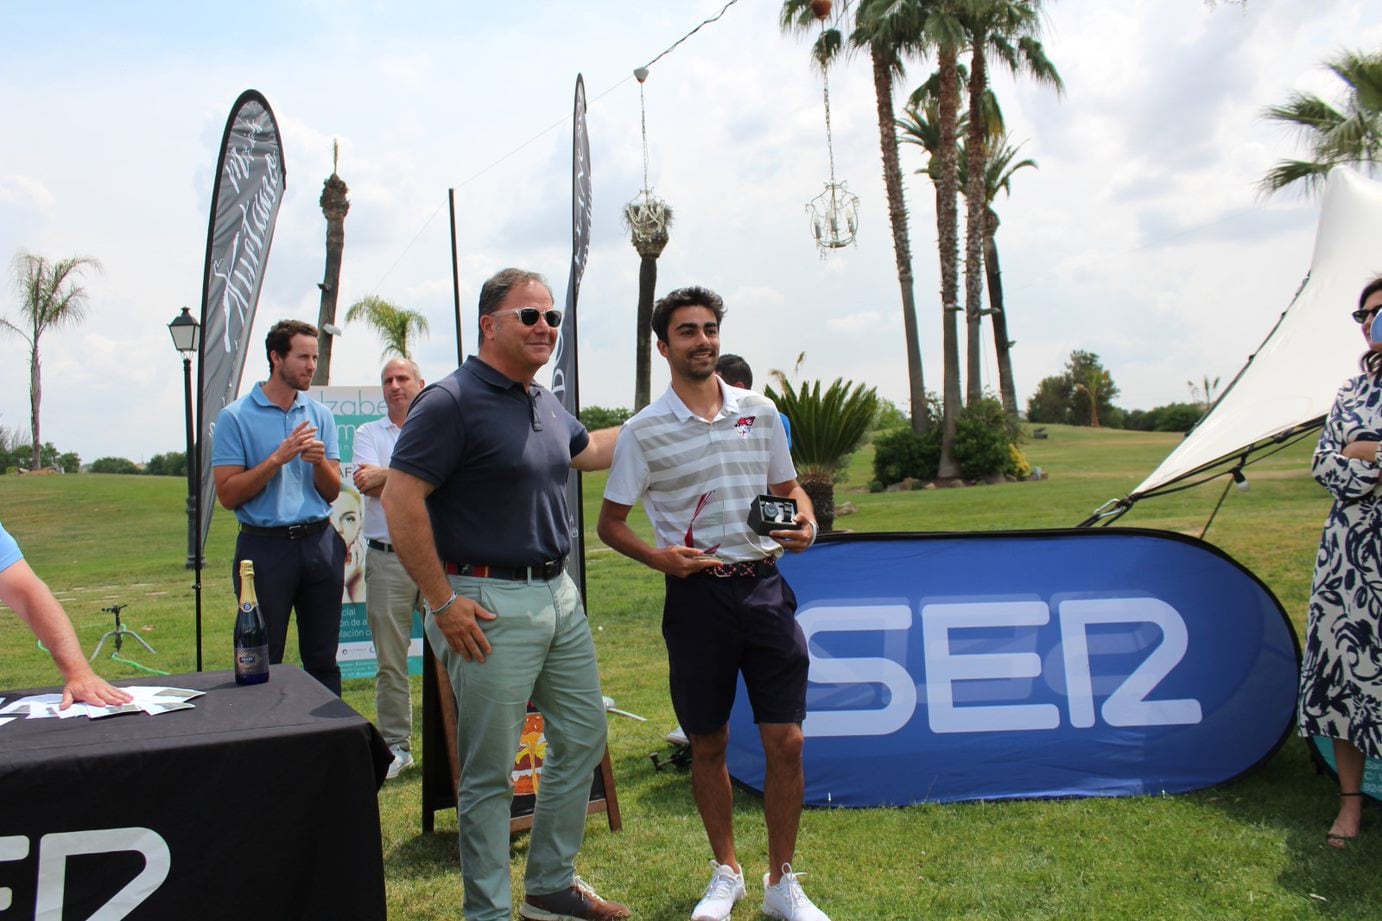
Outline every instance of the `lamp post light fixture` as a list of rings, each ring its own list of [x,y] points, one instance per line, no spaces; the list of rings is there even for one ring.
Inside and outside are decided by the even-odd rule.
[[[193,590],[195,597],[197,672],[202,671],[202,648],[201,573],[203,562],[200,545],[201,528],[200,477],[200,455],[195,442],[192,373],[192,357],[199,352],[201,326],[185,306],[167,326],[176,350],[182,355],[184,374],[186,461],[188,491],[187,503],[188,517],[188,553],[186,568],[195,570]]]

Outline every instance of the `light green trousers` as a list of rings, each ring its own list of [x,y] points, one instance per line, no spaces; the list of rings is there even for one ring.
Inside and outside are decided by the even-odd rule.
[[[579,592],[566,574],[550,581],[519,582],[452,576],[453,590],[499,616],[482,624],[493,650],[484,663],[468,662],[449,648],[430,614],[426,620],[427,638],[450,676],[457,703],[457,737],[461,774],[458,795],[459,850],[464,888],[464,914],[467,921],[509,921],[513,914],[510,881],[510,817],[513,769],[529,699],[543,713],[548,747],[531,832],[524,885],[529,893],[543,895],[571,886],[575,860],[585,833],[587,805],[594,772],[606,749],[607,724],[592,638]]]

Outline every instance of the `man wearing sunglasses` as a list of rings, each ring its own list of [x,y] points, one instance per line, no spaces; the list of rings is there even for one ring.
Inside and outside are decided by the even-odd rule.
[[[464,915],[470,921],[508,921],[511,917],[509,851],[512,766],[529,699],[542,711],[550,749],[534,814],[520,916],[535,921],[627,919],[628,908],[602,899],[574,874],[574,860],[583,840],[591,779],[606,749],[606,718],[591,635],[578,589],[563,567],[570,548],[565,492],[569,469],[594,470],[609,467],[617,429],[588,433],[534,377],[553,355],[562,316],[543,277],[533,272],[506,268],[484,283],[479,298],[479,352],[448,377],[424,389],[413,402],[394,451],[382,499],[394,548],[425,600],[427,638],[449,674],[456,698],[458,744],[462,769],[458,797],[459,845],[464,887]]]

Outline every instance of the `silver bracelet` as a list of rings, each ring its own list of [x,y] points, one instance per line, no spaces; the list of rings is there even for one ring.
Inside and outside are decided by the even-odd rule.
[[[815,521],[809,519],[805,522],[810,525],[812,530],[812,534],[810,542],[808,543],[808,547],[813,546],[816,541],[818,534],[818,527]]]
[[[435,616],[443,613],[451,607],[456,602],[459,597],[457,593],[453,592],[444,604],[436,608],[429,608],[431,614]]]

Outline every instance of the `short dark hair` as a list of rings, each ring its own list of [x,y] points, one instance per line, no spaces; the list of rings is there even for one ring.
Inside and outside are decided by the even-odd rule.
[[[477,324],[478,318],[494,313],[513,288],[520,285],[534,282],[542,285],[548,292],[549,296],[553,296],[551,287],[543,276],[537,272],[510,267],[501,270],[483,283],[479,298]],[[483,328],[477,326],[478,342],[484,342]]]
[[[717,362],[716,371],[725,382],[733,386],[740,386],[746,389],[752,389],[753,376],[751,368],[745,359],[735,354],[722,354]]]
[[[303,321],[295,320],[280,320],[270,330],[266,337],[266,355],[271,372],[273,368],[272,356],[276,354],[282,359],[286,357],[291,350],[291,340],[298,335],[306,335],[315,339],[319,337],[319,332],[316,327]]]
[[[690,286],[673,290],[656,302],[652,312],[650,325],[658,340],[666,342],[671,313],[677,309],[689,306],[701,306],[709,309],[714,313],[717,323],[722,322],[725,311],[722,298],[714,292],[701,286]]]
[[[1365,372],[1376,376],[1382,373],[1382,353],[1369,349],[1360,357],[1360,366]],[[1379,274],[1366,284],[1359,297],[1358,308],[1362,309],[1369,298],[1382,289],[1382,274]]]

